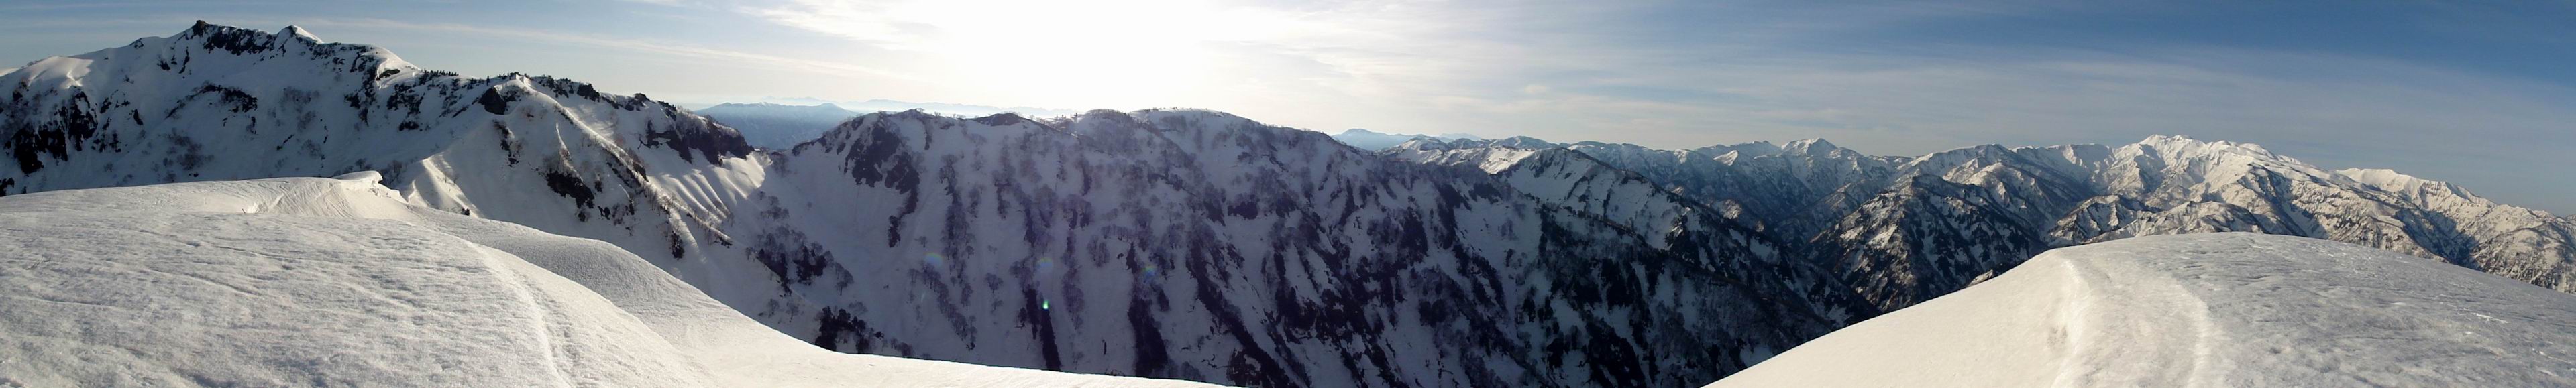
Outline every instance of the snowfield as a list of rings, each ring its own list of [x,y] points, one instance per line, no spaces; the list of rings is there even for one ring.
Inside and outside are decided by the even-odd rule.
[[[2440,262],[2388,251],[2316,239],[2243,233],[2140,237],[2049,251],[1985,283],[1834,332],[1709,386],[1715,387],[1959,386],[1963,387],[2068,386],[2571,386],[2576,378],[2576,296]]]
[[[1186,382],[1078,374],[830,352],[768,329],[614,245],[408,205],[372,171],[339,177],[203,182],[39,193],[0,198],[0,334],[0,386],[927,386],[1199,386]]]

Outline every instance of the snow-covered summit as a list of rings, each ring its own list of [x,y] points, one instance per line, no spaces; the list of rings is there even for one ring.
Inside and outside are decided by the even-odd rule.
[[[1142,386],[1201,386],[1194,383],[1064,373],[829,352],[766,328],[614,245],[408,205],[373,173],[354,173],[336,178],[288,178],[58,191],[0,198],[0,285],[0,361],[0,386],[242,385],[497,386]]]
[[[9,151],[0,166],[0,194],[191,181],[327,175],[360,170],[382,171],[384,182],[422,206],[523,224],[559,233],[609,241],[655,258],[676,259],[702,253],[700,245],[724,245],[726,238],[710,229],[727,216],[725,207],[756,178],[759,161],[735,131],[642,95],[616,96],[568,79],[516,74],[479,78],[421,69],[377,46],[322,42],[297,27],[275,33],[200,23],[171,36],[140,38],[127,45],[33,62],[26,70],[0,76],[0,133]]]
[[[1860,386],[2176,386],[2199,387],[2301,386],[2564,386],[2576,384],[2576,363],[2565,356],[2576,350],[2576,296],[2473,270],[2372,248],[2307,238],[2243,233],[2143,237],[2049,251],[1988,282],[1836,331],[1711,385],[1717,387]]]

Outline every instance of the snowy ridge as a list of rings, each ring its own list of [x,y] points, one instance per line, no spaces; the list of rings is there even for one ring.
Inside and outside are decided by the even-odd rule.
[[[1718,382],[1711,387],[1842,386],[2176,386],[2203,387],[2350,385],[2433,386],[2561,386],[2576,384],[2576,363],[2561,355],[2576,351],[2576,297],[2464,268],[2372,248],[2307,238],[2245,233],[2142,237],[2050,251],[1988,282],[1836,331]]]
[[[1493,140],[1471,140],[1467,139],[1445,140],[1426,138],[1416,138],[1379,152],[1397,159],[1423,164],[1469,166],[1491,173],[1508,168],[1523,158],[1527,158],[1548,147],[1520,147]]]
[[[545,234],[529,228],[408,205],[370,171],[333,178],[297,178],[183,183],[121,188],[58,191],[0,198],[0,235],[13,242],[0,250],[0,337],[0,385],[57,386],[150,385],[617,386],[838,386],[858,382],[888,386],[1200,386],[1194,383],[1085,375],[829,352],[775,332],[696,291],[638,256],[603,242]]]

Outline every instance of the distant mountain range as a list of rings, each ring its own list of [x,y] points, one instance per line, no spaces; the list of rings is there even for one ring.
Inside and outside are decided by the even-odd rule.
[[[740,132],[751,146],[766,149],[782,149],[819,138],[823,133],[860,114],[829,103],[814,105],[788,105],[768,103],[724,103],[695,111]]]
[[[1983,282],[2047,249],[2158,234],[2240,231],[2315,237],[2401,252],[2560,290],[2576,290],[2576,220],[2488,201],[2457,187],[2382,170],[2324,170],[2252,145],[2161,136],[2119,146],[1969,147],[1916,157],[1870,156],[1820,140],[1663,150],[1634,145],[1409,136],[1353,130],[1331,137],[1214,111],[1179,109],[968,115],[850,105],[729,104],[695,112],[637,94],[620,96],[568,79],[512,74],[481,78],[417,68],[377,46],[324,42],[297,28],[273,33],[199,24],[180,33],[75,56],[46,58],[0,78],[0,194],[162,183],[375,172],[404,204],[614,244],[742,314],[797,339],[838,351],[1259,386],[1683,386],[1710,382],[1838,328]],[[1368,143],[1403,136],[1381,151]]]
[[[806,97],[768,97],[737,101],[731,101],[685,105],[691,107],[711,107],[729,104],[762,104],[810,106],[827,104],[860,113],[883,112],[898,112],[917,109],[932,113],[973,117],[978,117],[1004,113],[1014,113],[1031,117],[1049,117],[1079,114],[1080,110],[1020,106],[1006,107],[983,105],[934,102],[917,102],[880,99],[858,100],[836,100]]]
[[[1765,142],[1670,151],[1625,144],[1584,143],[1560,144],[1522,138],[1496,141],[1413,141],[1383,152],[1398,159],[1501,171],[1515,168],[1540,150],[1570,150],[1642,176],[1683,197],[1756,220],[1770,237],[1791,243],[1806,260],[1830,264],[1856,295],[1872,312],[1890,311],[1956,290],[2010,268],[2046,249],[2145,235],[2242,231],[2303,236],[2353,243],[2440,260],[2563,291],[2576,291],[2576,222],[2530,209],[2494,203],[2453,185],[2375,169],[2326,170],[2269,151],[2258,145],[2158,136],[2122,146],[1968,147],[1913,158],[1869,156],[1818,139],[1777,145]]]
[[[1381,133],[1359,128],[1353,128],[1332,136],[1336,140],[1348,145],[1365,150],[1381,150],[1392,147],[1414,139],[1424,138],[1437,139],[1456,139],[1481,140],[1481,138],[1467,134],[1419,135]]]

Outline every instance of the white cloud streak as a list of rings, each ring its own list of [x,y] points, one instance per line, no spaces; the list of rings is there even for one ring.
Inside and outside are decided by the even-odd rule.
[[[354,19],[342,20],[324,19],[303,21],[305,27],[357,28],[462,33],[612,49],[649,54],[718,61],[749,66],[759,66],[806,72],[821,75],[843,75],[856,74],[919,82],[918,77],[903,73],[843,62],[815,60],[712,48],[685,43],[597,37],[538,30],[491,27],[474,25],[413,23],[379,19]]]

